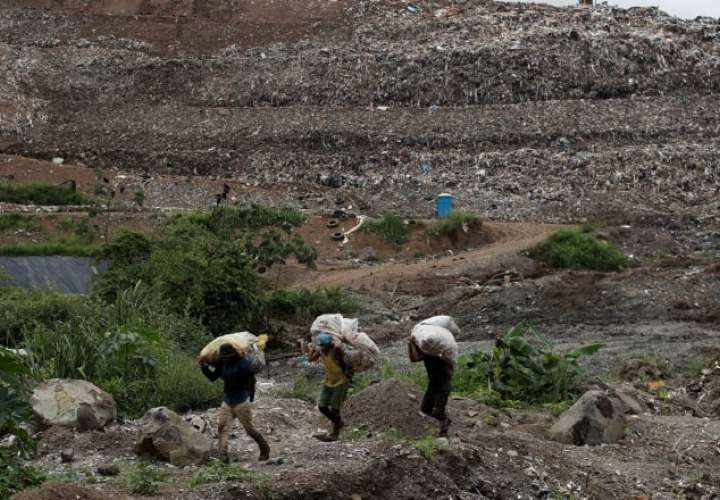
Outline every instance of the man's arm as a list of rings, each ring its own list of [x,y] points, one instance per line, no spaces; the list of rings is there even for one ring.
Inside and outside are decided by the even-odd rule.
[[[209,364],[204,362],[200,364],[201,372],[212,382],[214,382],[219,378],[220,374],[219,366],[216,364]]]
[[[417,362],[425,360],[425,356],[416,344],[412,337],[408,342],[408,352],[409,358],[411,362]]]
[[[347,378],[352,378],[353,374],[353,370],[351,365],[346,361],[344,353],[342,348],[338,347],[334,347],[332,354],[334,359],[337,363]]]
[[[321,353],[320,351],[309,345],[308,350],[308,359],[310,362],[314,362],[320,359]]]

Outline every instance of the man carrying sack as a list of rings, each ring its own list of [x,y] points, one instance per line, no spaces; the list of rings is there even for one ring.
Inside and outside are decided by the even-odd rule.
[[[334,346],[333,337],[325,332],[317,336],[317,349],[310,347],[309,356],[310,361],[322,360],[325,370],[325,380],[320,395],[318,406],[319,411],[331,421],[333,425],[332,433],[326,434],[319,434],[315,436],[318,440],[327,442],[336,441],[339,437],[340,432],[344,425],[340,413],[346,398],[352,371],[345,359],[342,348]]]
[[[228,441],[231,426],[235,418],[239,420],[247,434],[258,444],[260,451],[259,461],[263,461],[269,458],[269,446],[261,434],[253,427],[252,418],[251,403],[254,399],[256,382],[251,360],[245,353],[238,352],[232,344],[226,343],[219,346],[217,360],[213,362],[204,361],[200,362],[202,372],[209,380],[215,382],[219,377],[224,381],[223,402],[218,411],[219,452],[221,460],[229,464]]]
[[[439,436],[446,437],[452,420],[447,416],[446,408],[452,387],[451,383],[454,371],[454,364],[439,357],[424,353],[417,345],[415,339],[411,337],[408,344],[410,362],[416,362],[423,361],[427,372],[428,380],[428,385],[421,404],[421,412],[438,420],[440,425]]]

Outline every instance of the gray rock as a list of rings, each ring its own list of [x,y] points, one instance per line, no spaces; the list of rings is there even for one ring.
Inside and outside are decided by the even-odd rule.
[[[83,380],[51,379],[40,384],[33,392],[31,401],[33,410],[45,425],[50,425],[78,427],[82,430],[101,429],[116,419],[117,415],[116,405],[112,396],[89,382]]]
[[[174,412],[164,407],[158,407],[148,411],[143,418],[137,442],[135,446],[135,452],[142,456],[151,456],[178,466],[197,465],[208,461],[211,447],[209,440],[200,432]]]
[[[118,476],[120,473],[120,469],[118,465],[112,464],[103,464],[98,466],[96,470],[99,475],[108,477],[111,476]]]
[[[549,429],[549,437],[554,440],[568,444],[581,445],[597,445],[603,443],[614,443],[618,441],[624,436],[626,423],[623,403],[617,398],[601,391],[587,391],[574,405],[561,415],[557,422]]]
[[[625,414],[632,415],[640,415],[644,413],[645,409],[641,403],[636,399],[630,395],[622,391],[616,390],[613,395],[622,403]]]
[[[72,449],[66,449],[61,451],[60,456],[62,464],[63,463],[70,463],[74,461],[74,450]]]

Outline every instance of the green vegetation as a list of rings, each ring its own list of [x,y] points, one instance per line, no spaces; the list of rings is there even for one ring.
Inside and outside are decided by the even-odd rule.
[[[441,219],[432,224],[427,230],[428,234],[434,237],[441,237],[455,234],[462,229],[464,225],[468,225],[477,221],[478,217],[472,213],[460,211],[455,211],[448,217],[444,219]]]
[[[185,314],[198,319],[215,335],[243,327],[252,331],[273,331],[265,313],[266,286],[261,277],[271,266],[284,263],[290,258],[309,266],[314,264],[317,252],[292,231],[303,222],[302,214],[294,210],[254,207],[243,209],[219,209],[209,214],[195,214],[177,217],[155,236],[129,232],[120,235],[101,249],[97,257],[109,263],[109,269],[100,275],[93,290],[103,299],[111,301],[121,291],[141,280],[177,314]]]
[[[531,257],[550,266],[558,268],[567,268],[588,269],[600,271],[618,271],[623,269],[627,264],[625,256],[612,244],[599,238],[589,227],[582,230],[575,230],[565,229],[557,231],[530,251]]]
[[[92,298],[62,300],[58,293],[44,303],[41,292],[26,292],[27,296],[42,298],[39,306],[25,304],[25,311],[50,309],[50,313],[38,321],[14,322],[13,331],[5,333],[15,338],[22,334],[21,345],[28,350],[27,363],[34,379],[59,378],[80,378],[92,381],[113,395],[121,411],[131,416],[138,416],[152,406],[166,405],[179,411],[205,406],[219,394],[219,387],[207,381],[198,369],[189,352],[195,352],[210,339],[202,326],[192,319],[163,312],[166,308],[154,298],[147,288],[140,285],[122,292],[112,303],[104,303]],[[66,319],[49,321],[47,316]]]
[[[0,246],[0,256],[33,256],[56,255],[67,256],[90,257],[96,256],[100,247],[96,244],[89,244],[82,240],[76,237],[67,237],[55,241],[36,243],[17,243],[4,245]]]
[[[46,184],[48,183],[29,183],[16,185],[0,184],[0,202],[23,204],[48,205],[80,205],[88,203],[89,200],[84,196],[76,191],[73,186]]]
[[[583,372],[578,363],[579,358],[593,354],[601,348],[601,344],[589,345],[568,353],[554,352],[550,346],[535,346],[539,342],[537,338],[529,339],[528,334],[534,333],[527,325],[521,324],[514,327],[503,337],[497,340],[491,354],[477,352],[461,356],[458,361],[456,374],[453,383],[455,392],[461,395],[479,399],[489,405],[520,407],[534,405],[562,406],[579,396],[583,389]]]
[[[155,467],[141,463],[129,469],[127,473],[121,478],[119,482],[122,488],[132,494],[147,496],[154,496],[159,494],[161,485],[165,482],[166,475]]]
[[[29,403],[29,388],[28,379],[29,371],[19,356],[4,347],[0,347],[0,409],[0,439],[10,435],[15,435],[17,445],[9,448],[0,448],[0,498],[8,498],[14,493],[37,485],[43,482],[45,478],[42,472],[33,467],[24,464],[24,460],[28,457],[33,445],[28,434],[21,428],[21,424],[31,418],[31,411]]]
[[[365,230],[377,233],[383,236],[384,240],[389,243],[399,247],[407,241],[409,231],[402,217],[394,212],[385,212],[380,220],[367,222],[364,226]]]
[[[447,445],[440,444],[435,436],[429,435],[421,439],[412,442],[413,446],[420,451],[420,452],[424,457],[429,459],[433,457],[441,450],[447,449]]]
[[[288,290],[282,289],[269,292],[266,299],[266,310],[268,314],[276,318],[289,320],[293,319],[299,322],[309,322],[320,314],[333,313],[339,313],[345,315],[351,315],[358,311],[359,303],[356,297],[340,288],[317,290]]]
[[[299,399],[314,404],[317,399],[320,389],[322,383],[318,380],[313,379],[304,371],[299,371],[294,377],[292,385],[290,388],[282,390],[278,392],[278,397]]]
[[[242,482],[257,481],[260,476],[255,472],[247,469],[236,464],[226,464],[216,461],[199,469],[194,475],[190,482],[190,486],[194,488],[204,484],[214,484],[222,482],[235,481]]]
[[[34,230],[38,227],[36,221],[31,217],[16,213],[4,213],[0,215],[0,231],[11,229],[19,229]]]

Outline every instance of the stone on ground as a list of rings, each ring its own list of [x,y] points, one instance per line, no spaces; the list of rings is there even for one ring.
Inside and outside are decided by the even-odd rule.
[[[550,438],[560,442],[577,445],[596,445],[604,443],[617,443],[624,435],[626,422],[623,402],[601,391],[587,391],[574,405],[561,415],[558,421],[553,425],[549,431]]]
[[[57,379],[51,379],[42,383],[33,391],[32,400],[32,408],[45,425],[68,426],[77,427],[81,430],[101,429],[117,418],[117,410],[113,397],[93,384],[83,380]]]
[[[138,455],[151,456],[178,466],[205,464],[209,457],[211,447],[209,440],[200,432],[176,413],[164,407],[150,409],[143,417],[135,451]]]

